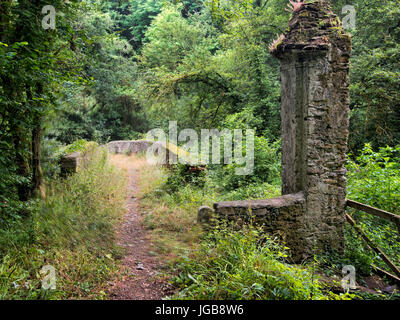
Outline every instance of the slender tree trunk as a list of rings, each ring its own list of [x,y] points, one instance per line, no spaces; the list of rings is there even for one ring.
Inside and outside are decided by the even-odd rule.
[[[41,149],[42,125],[42,117],[40,113],[36,112],[33,117],[33,125],[31,137],[31,169],[32,173],[31,188],[31,195],[36,196],[40,195],[40,188],[42,185],[43,175],[42,177],[41,162],[40,163],[41,155]],[[38,98],[43,94],[43,88],[42,84],[38,83],[36,91]],[[31,88],[27,86],[27,96],[30,102],[34,104]],[[35,102],[36,104],[41,102]]]
[[[26,159],[24,152],[24,147],[25,141],[24,136],[24,130],[20,126],[16,126],[11,130],[13,131],[12,140],[14,146],[15,152],[15,160],[17,167],[17,174],[22,177],[28,179],[30,174],[29,165]],[[30,191],[30,186],[28,181],[18,183],[17,187],[18,197],[20,201],[26,201],[29,199]]]
[[[40,189],[42,185],[42,179],[43,179],[40,160],[41,156],[41,139],[42,133],[41,118],[39,115],[35,120],[36,123],[32,131],[32,174],[31,191],[32,195],[37,196],[40,194]]]

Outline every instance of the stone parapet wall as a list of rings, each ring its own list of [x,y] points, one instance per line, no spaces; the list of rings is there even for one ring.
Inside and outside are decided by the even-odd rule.
[[[81,153],[79,152],[75,152],[61,157],[60,162],[61,176],[65,176],[69,174],[77,172],[77,171],[80,166],[81,160]]]
[[[133,154],[139,153],[146,152],[148,148],[152,145],[152,142],[144,140],[122,140],[120,141],[112,141],[105,145],[109,152],[112,153],[122,154],[123,153],[135,153]]]
[[[304,247],[305,239],[303,224],[306,208],[306,201],[303,193],[297,193],[270,199],[260,200],[254,200],[234,201],[214,203],[214,208],[204,207],[199,208],[198,217],[199,222],[211,224],[213,220],[226,220],[234,222],[236,226],[240,226],[251,221],[253,225],[262,226],[264,231],[272,237],[276,237],[285,243],[290,249],[292,259],[296,262],[300,262],[307,257],[305,253],[306,248]]]

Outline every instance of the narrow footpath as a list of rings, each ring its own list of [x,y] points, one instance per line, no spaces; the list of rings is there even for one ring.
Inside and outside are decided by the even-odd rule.
[[[112,155],[112,162],[117,166],[121,167],[127,171],[129,175],[129,191],[126,206],[127,210],[122,223],[116,231],[117,235],[117,244],[125,248],[125,254],[122,260],[122,267],[121,269],[122,279],[112,282],[109,291],[109,299],[116,300],[153,300],[162,299],[168,292],[170,286],[166,281],[161,279],[159,271],[160,265],[155,256],[151,254],[149,236],[147,231],[142,224],[143,217],[140,212],[139,205],[140,199],[136,198],[138,191],[137,179],[140,169],[140,164],[135,163],[135,158],[122,155]]]

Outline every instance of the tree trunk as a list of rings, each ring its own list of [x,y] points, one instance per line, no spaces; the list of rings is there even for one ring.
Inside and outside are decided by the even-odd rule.
[[[17,167],[17,175],[24,178],[28,179],[30,174],[29,165],[24,154],[24,131],[20,126],[15,126],[12,131],[13,131],[12,139],[15,150],[15,160]],[[28,201],[30,193],[30,189],[29,182],[25,181],[18,184],[17,187],[18,197],[20,201]]]
[[[32,174],[31,191],[32,195],[36,196],[40,194],[40,189],[42,185],[42,173],[40,160],[41,156],[41,138],[42,134],[41,117],[37,117],[35,120],[36,124],[32,131]]]
[[[32,178],[31,185],[31,195],[36,196],[40,195],[40,189],[42,185],[43,175],[42,177],[41,162],[40,163],[41,155],[41,147],[42,125],[42,116],[38,111],[34,115],[34,119],[33,125],[31,143],[31,154],[32,152],[31,161]],[[43,86],[38,82],[36,93],[39,98],[43,93]],[[31,88],[27,88],[27,95],[30,101],[32,101],[32,95]],[[35,102],[37,104],[41,102]]]

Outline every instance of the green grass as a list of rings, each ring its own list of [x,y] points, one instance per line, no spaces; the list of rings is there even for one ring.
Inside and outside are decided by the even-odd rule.
[[[197,250],[181,257],[175,265],[177,275],[173,279],[173,283],[181,289],[172,299],[193,299],[200,300],[204,299],[221,300],[302,300],[349,299],[353,296],[347,294],[337,295],[324,289],[310,267],[290,265],[285,262],[287,248],[283,247],[265,235],[261,230],[249,225],[238,231],[233,231],[228,227],[217,228],[207,235]]]
[[[32,205],[30,218],[4,221],[0,233],[0,299],[101,299],[106,297],[106,283],[117,269],[116,257],[121,254],[114,244],[114,234],[113,227],[122,214],[126,195],[126,178],[117,169],[109,164],[106,151],[97,147],[93,144],[89,144],[84,152],[92,159],[88,166],[77,173],[66,178],[53,181],[48,185],[46,197]],[[42,279],[47,275],[40,272],[44,265],[54,266],[56,273],[56,290],[42,290]]]

